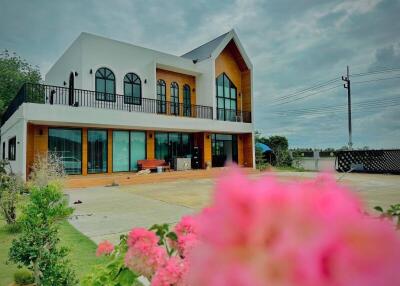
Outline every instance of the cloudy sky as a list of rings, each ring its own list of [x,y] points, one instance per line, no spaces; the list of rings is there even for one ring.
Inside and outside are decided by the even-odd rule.
[[[348,96],[339,79],[349,65],[352,76],[353,126],[353,139],[355,147],[400,148],[400,0],[328,0],[285,0],[189,1],[185,0],[139,1],[128,0],[114,1],[87,0],[77,1],[44,1],[0,0],[0,48],[16,52],[33,64],[38,65],[43,75],[72,41],[83,31],[89,32],[178,55],[182,54],[231,29],[235,29],[254,66],[255,127],[265,135],[284,135],[288,137],[291,147],[340,147],[348,143],[346,106]]]

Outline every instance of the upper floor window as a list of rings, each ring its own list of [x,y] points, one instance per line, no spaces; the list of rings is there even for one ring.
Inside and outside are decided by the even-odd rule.
[[[237,88],[228,77],[225,73],[223,73],[217,77],[216,81],[217,89],[217,119],[219,120],[232,121],[236,121],[237,111]]]
[[[141,81],[139,77],[135,74],[133,73],[129,73],[125,75],[124,80],[124,103],[131,104],[136,104],[140,105],[141,103],[141,92],[142,94],[141,85]]]
[[[183,88],[183,115],[186,116],[191,116],[191,93],[190,86],[186,84],[185,84]]]
[[[166,84],[164,80],[161,79],[157,81],[157,113],[166,113]]]
[[[179,115],[179,87],[177,83],[176,82],[172,82],[171,85],[171,91],[170,89],[171,95],[171,114],[178,115]]]
[[[95,82],[96,100],[109,101],[115,101],[115,75],[110,69],[102,67],[104,68],[100,68],[96,71],[95,78]]]
[[[4,161],[5,157],[6,148],[6,144],[4,141],[2,144],[2,158]]]
[[[14,138],[9,139],[8,146],[8,160],[12,161],[16,160],[16,137],[12,137]]]

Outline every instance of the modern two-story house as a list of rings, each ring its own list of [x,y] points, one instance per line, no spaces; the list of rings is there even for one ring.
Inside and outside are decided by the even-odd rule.
[[[26,178],[37,155],[53,152],[62,160],[67,173],[85,175],[99,173],[128,172],[137,170],[137,161],[143,159],[163,159],[172,164],[177,157],[192,158],[195,151],[200,158],[198,166],[202,168],[223,166],[229,160],[245,167],[254,167],[254,154],[252,65],[233,29],[232,30],[181,56],[173,55],[86,33],[82,33],[71,45],[46,74],[44,84],[24,84],[3,115],[1,130],[1,157],[10,160],[13,171]]]

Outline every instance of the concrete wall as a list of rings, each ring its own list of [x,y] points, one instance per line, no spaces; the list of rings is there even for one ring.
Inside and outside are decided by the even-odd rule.
[[[307,158],[301,157],[299,158],[294,158],[294,161],[292,165],[295,167],[301,167],[309,171],[335,171],[335,157],[331,158],[332,157],[326,158]]]
[[[10,161],[11,170],[15,173],[25,177],[26,155],[26,121],[24,120],[23,109],[21,106],[1,128],[0,158],[3,158],[3,142],[5,142],[5,158],[8,159],[8,155],[9,139],[16,137],[16,160]]]

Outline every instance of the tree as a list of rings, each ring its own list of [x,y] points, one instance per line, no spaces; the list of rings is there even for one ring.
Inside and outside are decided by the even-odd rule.
[[[68,250],[64,247],[59,247],[58,226],[58,222],[64,219],[72,213],[72,208],[69,208],[58,184],[50,184],[43,187],[33,187],[30,196],[30,200],[23,210],[22,217],[20,221],[22,230],[21,235],[13,241],[9,253],[9,257],[10,261],[24,266],[33,271],[35,280],[35,285],[40,286],[48,286],[55,285],[66,286],[75,285],[77,282],[74,273],[70,268],[67,258]]]
[[[24,59],[19,56],[15,53],[10,54],[7,50],[0,53],[0,115],[2,115],[10,102],[15,96],[19,90],[22,85],[27,82],[32,83],[39,83],[41,80],[41,75],[38,67],[30,64]]]

